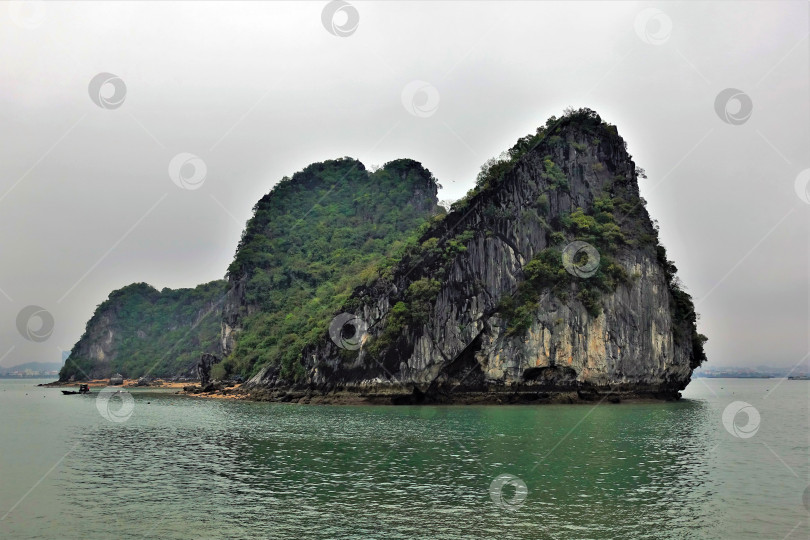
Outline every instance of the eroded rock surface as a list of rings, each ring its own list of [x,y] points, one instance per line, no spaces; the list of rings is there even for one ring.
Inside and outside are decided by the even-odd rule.
[[[403,258],[391,274],[355,291],[345,310],[366,322],[368,329],[361,348],[350,351],[328,336],[305,350],[302,360],[308,373],[303,382],[284,379],[273,366],[264,369],[248,383],[253,389],[308,388],[323,392],[358,394],[372,401],[452,401],[547,400],[564,394],[579,399],[640,397],[677,398],[703,357],[702,338],[696,332],[691,301],[677,286],[673,266],[657,242],[657,232],[639,196],[637,170],[614,126],[591,122],[562,122],[547,132],[536,145],[512,161],[508,170],[480,189],[421,237],[422,248]],[[621,233],[603,253],[626,279],[599,293],[596,302],[582,302],[587,277],[540,291],[533,300],[529,326],[515,332],[503,312],[502,304],[526,279],[525,266],[544,250],[562,246],[584,236],[569,223],[576,210],[608,220],[594,205],[618,201],[608,217]],[[422,320],[402,322],[396,306],[414,311],[413,283],[432,283],[439,281]],[[461,238],[462,247],[449,245]],[[565,176],[562,180],[549,161]],[[397,332],[385,332],[394,324]]]

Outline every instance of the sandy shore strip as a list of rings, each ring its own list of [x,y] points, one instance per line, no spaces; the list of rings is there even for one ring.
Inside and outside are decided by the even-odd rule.
[[[223,391],[216,391],[212,392],[196,393],[183,392],[182,394],[190,397],[194,397],[210,399],[239,400],[253,401],[249,394],[240,392],[228,393],[223,393]]]
[[[168,381],[161,379],[154,379],[147,385],[137,385],[137,379],[124,379],[123,384],[113,386],[124,388],[137,388],[145,390],[156,389],[176,390],[178,394],[195,397],[214,399],[247,400],[251,397],[240,389],[241,384],[236,384],[223,389],[209,392],[188,391],[193,388],[198,389],[200,383],[192,381]],[[86,384],[92,389],[104,388],[110,386],[109,379],[96,379],[88,381],[78,381],[70,382],[56,381],[40,385],[44,387],[71,388],[78,389],[80,384]]]
[[[185,387],[196,384],[193,382],[187,381],[183,382],[177,381],[167,381],[160,379],[154,379],[147,385],[137,386],[138,379],[124,379],[123,384],[118,386],[126,387],[176,389],[181,390]],[[41,385],[45,387],[77,387],[81,384],[86,384],[91,388],[95,388],[111,386],[108,379],[95,379],[88,381],[80,381],[68,382],[56,381]]]

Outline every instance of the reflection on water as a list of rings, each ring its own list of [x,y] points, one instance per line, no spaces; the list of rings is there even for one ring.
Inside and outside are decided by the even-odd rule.
[[[50,422],[63,426],[64,440],[50,442],[72,450],[32,497],[0,524],[13,537],[63,536],[145,538],[600,538],[702,538],[784,536],[796,525],[795,536],[808,535],[801,500],[802,482],[793,477],[796,493],[785,494],[784,475],[807,475],[806,409],[791,414],[805,415],[800,439],[795,429],[781,431],[768,443],[776,451],[784,450],[786,465],[777,462],[762,442],[734,440],[722,427],[720,416],[727,400],[705,391],[678,403],[558,406],[406,407],[328,407],[207,401],[166,394],[135,393],[135,412],[127,422],[112,423],[93,413],[93,398],[59,399],[59,410],[39,423],[44,431]],[[529,493],[518,494],[513,484],[490,494],[492,481],[504,473],[522,480]],[[760,406],[765,432],[770,405],[780,409],[777,399]],[[754,478],[759,482],[759,494],[738,488]],[[768,515],[760,515],[757,496],[767,503]],[[795,459],[804,450],[803,462]]]

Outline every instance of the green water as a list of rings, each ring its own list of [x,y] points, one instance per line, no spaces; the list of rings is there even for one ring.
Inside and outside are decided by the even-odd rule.
[[[132,390],[131,417],[119,395],[109,403],[114,422],[102,416],[95,396],[62,396],[59,390],[34,387],[36,381],[0,380],[0,538],[513,538],[530,539],[553,538],[807,538],[810,534],[803,493],[809,481],[808,381],[713,379],[693,382],[680,403],[554,406],[330,407],[217,401]],[[747,401],[761,413],[758,431],[750,438],[734,437],[722,424],[723,409],[733,401]],[[491,495],[492,482],[501,474],[511,474],[525,484],[525,492],[510,484]]]

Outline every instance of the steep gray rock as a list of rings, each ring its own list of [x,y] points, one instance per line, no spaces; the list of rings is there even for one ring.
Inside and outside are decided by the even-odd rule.
[[[215,355],[208,353],[203,353],[200,358],[197,364],[197,374],[200,381],[200,386],[204,388],[211,382],[211,367],[221,361],[221,359]]]
[[[674,265],[667,259],[638,191],[636,167],[615,127],[604,124],[594,112],[583,109],[551,122],[511,150],[512,158],[464,200],[454,204],[453,211],[420,238],[421,245],[409,251],[393,269],[371,286],[357,288],[344,310],[361,320],[362,346],[354,351],[329,335],[306,349],[301,360],[308,374],[303,382],[281,378],[274,367],[266,367],[248,383],[257,392],[288,387],[346,394],[381,402],[538,400],[643,397],[676,398],[689,381],[692,370],[703,361],[703,337],[697,334],[691,299],[678,288]],[[596,293],[587,276],[558,282],[556,287],[540,287],[525,307],[530,310],[530,322],[516,331],[503,306],[527,280],[526,267],[532,260],[581,238],[595,238],[570,220],[578,210],[605,222],[598,228],[614,235],[598,251],[614,276],[625,276]],[[608,200],[618,206],[609,212],[594,208]]]

